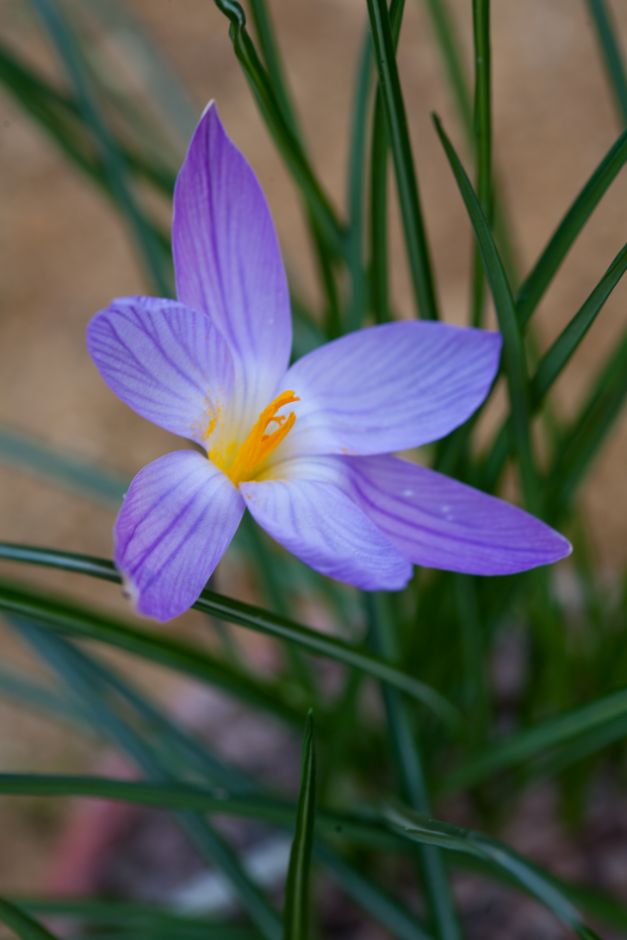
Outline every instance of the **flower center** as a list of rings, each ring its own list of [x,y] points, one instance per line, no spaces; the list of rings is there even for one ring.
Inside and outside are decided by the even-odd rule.
[[[209,457],[231,480],[235,485],[254,478],[255,474],[266,459],[288,434],[296,419],[296,414],[292,411],[287,414],[276,414],[280,409],[289,404],[300,400],[291,389],[281,393],[261,412],[244,441],[239,447],[232,445],[209,451]]]

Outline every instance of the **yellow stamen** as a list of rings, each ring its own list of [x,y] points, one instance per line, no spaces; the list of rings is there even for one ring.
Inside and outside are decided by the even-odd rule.
[[[209,456],[235,484],[252,479],[256,471],[271,453],[286,437],[296,420],[296,415],[293,411],[286,415],[277,415],[278,411],[285,406],[300,400],[291,389],[277,396],[260,414],[245,440],[237,450],[233,459],[229,461],[232,451],[227,447],[227,453],[217,454],[210,450]]]

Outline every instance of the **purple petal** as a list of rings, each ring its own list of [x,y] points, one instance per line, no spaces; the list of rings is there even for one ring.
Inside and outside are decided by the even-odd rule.
[[[193,451],[178,451],[159,458],[142,469],[132,482],[115,525],[115,560],[141,613],[161,621],[173,618],[185,611],[195,602],[236,532],[244,511],[244,503],[235,487],[208,459]]]
[[[572,547],[564,537],[536,518],[510,504],[433,471],[393,457],[349,458],[355,496],[364,511],[402,553],[415,564],[478,575],[510,574],[557,561],[570,553]]]
[[[274,539],[311,567],[325,575],[368,590],[397,590],[405,586],[412,573],[411,566],[344,491],[341,481],[317,472],[316,461],[290,461],[295,467],[289,477],[241,484],[240,490],[253,517]]]
[[[230,396],[234,382],[232,358],[226,343],[206,314],[190,309],[175,301],[146,297],[119,298],[94,316],[88,325],[87,338],[88,349],[106,383],[123,401],[148,420],[176,434],[202,442],[212,418],[218,413]]]
[[[291,367],[283,380],[282,388],[294,390],[301,400],[296,410],[297,419],[280,457],[328,453],[367,455],[401,450],[435,440],[447,434],[467,419],[483,401],[495,376],[500,353],[501,339],[499,334],[429,322],[403,322],[372,327],[340,338],[308,354]]]
[[[197,127],[178,177],[174,196],[173,249],[178,297],[183,303],[208,313],[227,339],[246,379],[259,401],[269,401],[287,367],[291,346],[291,321],[288,289],[277,237],[265,198],[251,167],[227,136],[212,102],[205,111]]]

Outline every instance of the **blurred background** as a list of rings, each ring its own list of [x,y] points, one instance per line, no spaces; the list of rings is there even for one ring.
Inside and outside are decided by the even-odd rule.
[[[119,213],[93,182],[68,161],[53,141],[0,85],[0,426],[126,478],[172,446],[171,439],[123,406],[101,380],[85,350],[84,335],[88,318],[115,295],[155,292]],[[320,309],[315,269],[297,195],[262,123],[228,39],[226,18],[207,0],[65,0],[91,65],[109,99],[112,120],[134,131],[167,174],[175,171],[194,123],[208,99],[216,99],[225,128],[252,163],[270,203],[293,284],[312,310]],[[586,3],[579,0],[497,0],[492,12],[494,154],[496,171],[512,225],[517,268],[521,275],[530,269],[565,210],[621,130]],[[408,0],[398,59],[444,319],[455,324],[467,321],[472,232],[429,115],[436,110],[467,164],[471,157],[443,71],[426,2]],[[363,0],[274,0],[270,5],[291,88],[314,165],[341,212],[345,206],[349,121],[358,55],[367,21]],[[7,541],[44,544],[102,556],[110,556],[115,505],[97,505],[74,488],[54,485],[25,470],[8,444],[0,456],[0,535]],[[624,241],[627,203],[627,176],[623,170],[571,250],[535,317],[541,348],[546,348],[584,300]],[[616,590],[627,560],[627,518],[624,510],[627,422],[623,416],[599,453],[579,497],[595,565],[608,590]],[[12,851],[0,851],[1,891],[29,890],[50,872],[49,847],[56,845],[69,809],[56,804],[48,810],[27,802],[0,806],[2,841]],[[0,768],[78,769],[89,759],[76,739],[0,700]],[[559,417],[574,414],[592,377],[625,328],[627,287],[620,283],[554,392]],[[25,0],[0,0],[2,45],[63,86],[67,80],[39,19]],[[409,316],[413,305],[393,198],[392,269],[394,307]],[[471,73],[471,9],[468,0],[448,0],[469,77]],[[109,587],[73,579],[73,594],[125,612],[127,604]],[[233,561],[227,561],[218,576],[221,591],[254,598],[254,589]],[[0,634],[1,662],[27,662],[27,655],[4,630]],[[170,200],[146,191],[151,211],[167,231]],[[618,39],[627,38],[627,3],[612,4]],[[31,579],[57,587],[65,583],[58,573],[32,571]],[[190,614],[176,629],[193,632],[196,615]],[[164,697],[174,697],[178,686],[163,684]]]

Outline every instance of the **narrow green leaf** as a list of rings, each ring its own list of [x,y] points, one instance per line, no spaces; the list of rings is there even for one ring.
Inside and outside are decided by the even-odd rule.
[[[346,314],[346,327],[349,332],[363,326],[368,300],[368,283],[364,266],[364,198],[369,96],[371,81],[372,59],[372,48],[369,33],[366,33],[361,49],[355,81],[349,154],[346,178],[348,213],[348,232],[347,261],[351,282],[350,294]]]
[[[94,670],[89,656],[66,641],[22,620],[18,625],[21,635],[60,676],[72,692],[80,698],[92,722],[145,773],[157,781],[176,782],[176,778],[155,751],[149,740],[137,733],[131,723],[118,713],[109,698],[107,686],[102,680],[102,669]],[[244,869],[235,851],[214,827],[198,814],[184,812],[176,814],[177,822],[203,856],[220,870],[227,879],[242,906],[267,940],[280,940],[280,922],[277,914],[261,890]]]
[[[490,286],[503,339],[505,368],[512,418],[513,433],[523,492],[527,506],[533,510],[537,503],[537,484],[530,435],[530,410],[529,406],[526,357],[510,287],[504,268],[490,231],[490,226],[461,162],[445,132],[438,117],[434,116],[435,126],[447,156],[474,229],[484,266],[486,277]]]
[[[155,782],[147,780],[133,781],[93,776],[29,774],[0,774],[0,794],[5,796],[58,798],[74,796],[166,808],[172,810],[193,810],[211,815],[258,819],[270,824],[286,827],[292,826],[296,809],[295,804],[280,799],[245,793],[233,794],[223,787],[211,788],[179,782]],[[358,813],[341,812],[320,808],[316,815],[316,828],[332,836],[375,847],[398,848],[404,841],[387,828],[380,816],[373,811]]]
[[[627,125],[627,76],[620,48],[617,28],[612,18],[605,0],[588,0],[588,7],[595,26],[600,49],[614,98],[619,119],[622,125]]]
[[[378,70],[381,93],[384,101],[396,178],[408,259],[418,314],[424,318],[437,320],[438,308],[433,273],[421,205],[399,75],[394,50],[394,42],[386,0],[368,0],[368,9]]]
[[[234,50],[260,109],[262,115],[295,181],[302,193],[330,248],[341,255],[345,247],[345,233],[327,197],[323,192],[297,136],[277,101],[273,86],[247,30],[244,10],[238,0],[214,0],[216,6],[228,18],[230,25],[229,33]]]
[[[393,829],[422,844],[435,845],[447,850],[475,856],[506,872],[523,890],[534,897],[583,940],[599,940],[596,935],[584,922],[579,912],[552,878],[501,843],[476,832],[447,824],[405,809],[390,809],[387,814],[388,821]]]
[[[392,685],[433,710],[440,718],[450,724],[457,723],[458,715],[453,706],[436,691],[419,680],[391,666],[367,652],[341,640],[297,624],[256,607],[205,590],[195,608],[247,628],[298,644],[312,654],[328,657]],[[119,646],[201,677],[214,674],[204,653],[194,666],[196,653],[190,646],[134,629],[111,620],[90,622],[89,613],[76,608],[75,618],[67,608],[74,631],[104,642]],[[67,570],[118,583],[120,579],[112,563],[102,559],[45,549],[0,543],[0,558]],[[45,622],[62,627],[64,606],[55,600],[47,607],[46,599],[31,592],[24,595],[9,584],[1,586],[0,606],[18,613],[38,610],[48,617]],[[238,685],[236,673],[232,671],[228,679]],[[261,700],[267,699],[261,689],[257,688]],[[286,716],[294,713],[287,708]],[[217,672],[226,667],[219,665]]]
[[[608,297],[627,269],[627,244],[619,252],[597,285],[577,312],[541,359],[531,383],[530,392],[532,408],[537,409],[548,391],[563,370],[589,330]]]
[[[352,898],[369,916],[386,928],[395,940],[434,940],[421,925],[415,913],[402,905],[368,877],[352,865],[347,863],[338,853],[333,853],[324,845],[317,845],[316,858],[323,863],[332,877],[345,894]]]
[[[599,282],[567,325],[541,359],[530,384],[530,405],[533,413],[538,411],[551,388],[572,357],[627,268],[627,245],[619,251]],[[506,419],[494,438],[489,454],[485,459],[481,477],[483,487],[492,493],[495,489],[505,465],[510,448],[509,419]]]
[[[120,475],[102,469],[79,457],[75,457],[50,446],[39,442],[21,432],[5,427],[0,427],[0,461],[21,470],[26,468],[44,479],[50,479],[75,492],[79,491],[87,496],[101,500],[107,504],[118,506],[128,487],[128,481]]]
[[[516,307],[520,325],[525,327],[575,240],[605,193],[627,160],[627,131],[624,131],[596,168],[566,213],[528,276],[523,283],[516,297]]]
[[[370,177],[370,213],[369,236],[371,304],[375,322],[384,323],[392,319],[389,290],[388,229],[388,163],[389,137],[382,89],[380,83],[376,91],[371,138]],[[389,18],[394,50],[397,49],[405,6],[405,0],[391,0]],[[369,32],[367,42],[371,42]]]
[[[128,179],[127,167],[89,84],[80,49],[60,8],[49,0],[31,0],[34,7],[49,35],[66,70],[69,79],[73,86],[82,114],[92,131],[101,155],[111,187],[121,208],[126,216],[129,227],[140,250],[147,270],[157,290],[166,296],[171,288],[164,274],[163,256],[153,229],[147,221]]]
[[[10,928],[22,940],[57,940],[54,935],[17,906],[6,900],[0,898],[0,921]]]
[[[475,73],[474,123],[474,134],[477,170],[476,183],[477,197],[488,223],[492,226],[493,207],[492,158],[491,72],[490,23],[490,0],[473,0],[473,30]],[[485,299],[485,282],[479,247],[475,241],[472,272],[471,315],[470,320],[472,325],[478,327],[482,325]]]
[[[613,726],[617,738],[621,733],[627,735],[627,688],[580,707],[558,715],[530,728],[514,734],[508,734],[506,740],[491,745],[472,761],[455,770],[448,772],[442,786],[446,792],[475,786],[496,774],[515,766],[524,764],[544,755],[551,749],[561,747],[582,736],[589,736],[594,739],[609,725]],[[599,747],[605,746],[606,741],[599,741]]]
[[[92,609],[73,604],[27,588],[20,589],[11,582],[1,582],[0,587],[0,610],[44,624],[62,634],[80,637],[123,649],[128,652],[223,689],[228,694],[291,722],[298,720],[298,713],[293,704],[295,689],[289,699],[276,683],[261,680],[228,664],[200,648],[184,642],[134,627],[118,619],[100,614]]]
[[[625,336],[610,356],[609,360],[601,371],[590,393],[578,415],[560,437],[554,458],[547,476],[546,506],[556,520],[568,508],[578,487],[607,435],[620,414],[627,395],[627,336]]]
[[[394,690],[384,686],[382,690],[391,748],[399,779],[403,799],[420,812],[430,813],[430,800],[418,741],[412,727],[410,716],[405,704]],[[461,935],[447,874],[440,851],[431,847],[421,847],[419,854],[420,866],[432,918],[438,936],[443,940],[459,940]],[[371,636],[378,652],[387,658],[397,659],[398,653],[394,630],[395,625],[390,615],[390,606],[385,595],[364,595],[364,603]]]
[[[294,836],[292,844],[286,884],[284,906],[284,940],[306,940],[311,935],[309,914],[310,906],[310,874],[315,812],[315,786],[316,780],[315,763],[314,728],[312,712],[308,713],[302,749],[301,774],[301,781]]]
[[[432,22],[435,38],[441,54],[457,111],[470,142],[473,136],[473,110],[466,77],[464,72],[462,51],[456,33],[454,21],[447,6],[447,0],[427,0],[426,5]]]
[[[79,706],[64,699],[54,690],[23,675],[12,669],[0,669],[0,693],[6,700],[18,702],[21,706],[35,710],[43,717],[48,719],[59,720],[83,727],[84,723]]]

